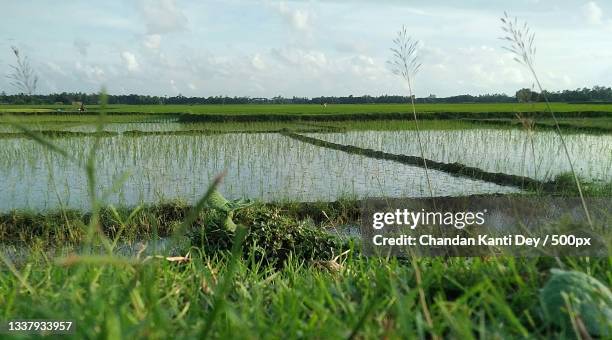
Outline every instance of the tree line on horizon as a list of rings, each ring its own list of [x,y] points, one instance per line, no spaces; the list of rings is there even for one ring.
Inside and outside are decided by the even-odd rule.
[[[200,104],[222,105],[227,104],[378,104],[410,103],[410,96],[390,95],[372,96],[368,95],[356,96],[344,96],[294,97],[288,98],[280,96],[269,98],[216,96],[203,97],[169,96],[158,96],[129,94],[127,95],[108,95],[108,104],[146,105],[175,104],[185,104],[189,105]],[[0,104],[39,104],[43,105],[60,104],[69,105],[75,103],[82,103],[86,105],[94,105],[99,103],[99,94],[95,93],[67,92],[48,94],[6,94],[3,90],[0,94]],[[517,91],[513,97],[506,94],[460,95],[445,97],[437,97],[433,95],[421,98],[415,98],[415,103],[505,103],[528,102],[543,102],[545,96],[531,89],[525,88]],[[596,103],[594,102],[612,103],[612,87],[595,86],[591,88],[585,88],[552,92],[544,91],[549,101],[555,102]]]

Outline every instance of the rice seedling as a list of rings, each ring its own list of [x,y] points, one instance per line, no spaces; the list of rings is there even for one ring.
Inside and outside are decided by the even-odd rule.
[[[517,117],[522,126],[524,131],[527,131],[527,139],[524,145],[525,149],[528,141],[531,148],[532,164],[536,164],[536,156],[534,140],[534,121],[528,118],[524,117],[518,112]],[[537,172],[538,168],[535,165],[533,174],[534,178],[538,178]],[[528,154],[524,148],[523,153]],[[523,167],[525,164],[523,161]],[[524,161],[526,158],[524,156]]]

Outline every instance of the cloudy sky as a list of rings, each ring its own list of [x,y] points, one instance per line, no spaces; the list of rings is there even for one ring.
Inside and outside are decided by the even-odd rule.
[[[526,73],[502,47],[499,19],[504,10],[527,21],[536,32],[537,52],[536,65],[545,87],[553,90],[598,85],[612,86],[612,1],[538,0],[493,1],[485,0],[459,1],[345,0],[323,1],[215,0],[69,1],[3,1],[0,25],[0,75],[8,74],[14,61],[10,46],[15,45],[29,57],[40,78],[38,93],[69,91],[95,92],[105,85],[110,93],[131,93],[161,95],[209,96],[213,95],[262,96],[376,95],[404,93],[405,88],[401,81],[391,74],[385,62],[389,59],[391,42],[400,26],[406,25],[410,34],[421,42],[420,54],[423,66],[416,79],[417,96],[513,92],[518,88],[531,86],[532,82]],[[0,90],[15,93],[3,75],[0,80]]]

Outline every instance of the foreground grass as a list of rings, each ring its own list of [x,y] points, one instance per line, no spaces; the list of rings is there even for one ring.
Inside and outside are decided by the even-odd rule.
[[[33,256],[20,270],[19,277],[6,270],[0,271],[0,315],[3,320],[19,318],[70,319],[76,321],[76,338],[129,338],[200,338],[208,325],[212,338],[344,338],[355,336],[366,338],[426,338],[432,336],[459,338],[546,338],[564,336],[573,337],[573,330],[557,328],[547,323],[537,296],[548,277],[548,269],[561,266],[590,274],[608,286],[612,283],[612,276],[609,270],[612,259],[570,258],[557,262],[550,258],[424,258],[416,261],[416,266],[398,259],[364,258],[351,251],[331,265],[323,261],[306,261],[293,257],[280,269],[247,259],[239,260],[229,281],[229,289],[222,295],[223,307],[215,303],[215,295],[220,293],[222,279],[227,276],[229,253],[207,254],[199,248],[192,248],[190,262],[174,263],[161,259],[126,259],[110,257],[76,257],[60,262]],[[429,327],[424,319],[418,293],[421,288],[424,292],[433,327]],[[415,276],[415,268],[422,272],[422,284],[418,285]],[[212,324],[207,322],[216,308],[219,316]]]
[[[352,200],[332,203],[266,205],[258,204],[239,211],[234,217],[236,223],[250,227],[242,248],[230,253],[236,239],[220,229],[220,216],[209,210],[203,210],[188,233],[173,248],[161,249],[152,241],[147,249],[141,247],[130,257],[116,247],[109,253],[81,242],[86,238],[87,216],[71,212],[43,215],[12,214],[3,216],[0,239],[22,246],[27,251],[0,258],[0,319],[73,319],[76,323],[74,338],[236,338],[348,338],[426,338],[430,337],[479,338],[574,337],[574,331],[549,324],[537,295],[547,280],[551,268],[572,269],[589,274],[609,286],[612,282],[612,258],[422,258],[413,260],[362,256],[355,240],[334,238],[323,229],[354,223],[359,214],[358,206]],[[191,208],[177,203],[161,206],[101,211],[100,228],[117,244],[173,235]],[[169,261],[164,256],[187,255],[188,259]],[[425,308],[431,316],[431,323],[426,321]]]

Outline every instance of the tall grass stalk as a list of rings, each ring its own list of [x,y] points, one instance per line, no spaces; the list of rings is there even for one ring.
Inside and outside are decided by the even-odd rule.
[[[423,162],[429,193],[432,200],[434,196],[433,189],[425,156],[423,144],[419,127],[418,120],[414,98],[413,83],[415,77],[422,65],[419,60],[417,53],[418,41],[412,39],[408,34],[406,25],[402,27],[393,41],[395,46],[391,48],[392,58],[388,63],[393,73],[403,78],[407,82],[411,105],[412,113],[414,118],[416,135],[420,153]],[[433,333],[433,323],[422,285],[420,269],[417,262],[417,258],[411,252],[411,261],[414,267],[420,299],[419,300],[428,326],[429,326],[432,337],[437,340],[437,335]],[[435,201],[433,203],[435,210]]]
[[[593,224],[590,215],[583,193],[580,181],[577,175],[557,118],[555,113],[552,109],[547,95],[541,83],[534,66],[536,50],[535,41],[535,32],[531,31],[526,21],[521,25],[516,17],[512,18],[504,11],[504,16],[500,19],[502,23],[502,29],[507,35],[499,39],[507,41],[511,44],[502,48],[514,54],[514,60],[527,68],[545,101],[546,110],[551,114],[563,149],[569,163],[570,169],[575,181],[582,204],[588,223],[592,228]]]
[[[31,66],[27,56],[23,56],[16,46],[11,46],[12,51],[16,58],[16,65],[10,65],[12,72],[7,77],[11,85],[14,86],[17,90],[30,96],[35,93],[38,83],[38,76]]]
[[[392,54],[392,59],[388,63],[393,73],[401,77],[407,82],[413,116],[415,123],[415,127],[420,153],[423,160],[424,167],[430,195],[433,199],[434,195],[430,178],[425,156],[419,128],[413,90],[414,78],[422,65],[419,61],[417,53],[418,41],[414,40],[408,35],[406,26],[402,26],[401,30],[397,32],[397,36],[393,41],[394,47],[391,48]]]

